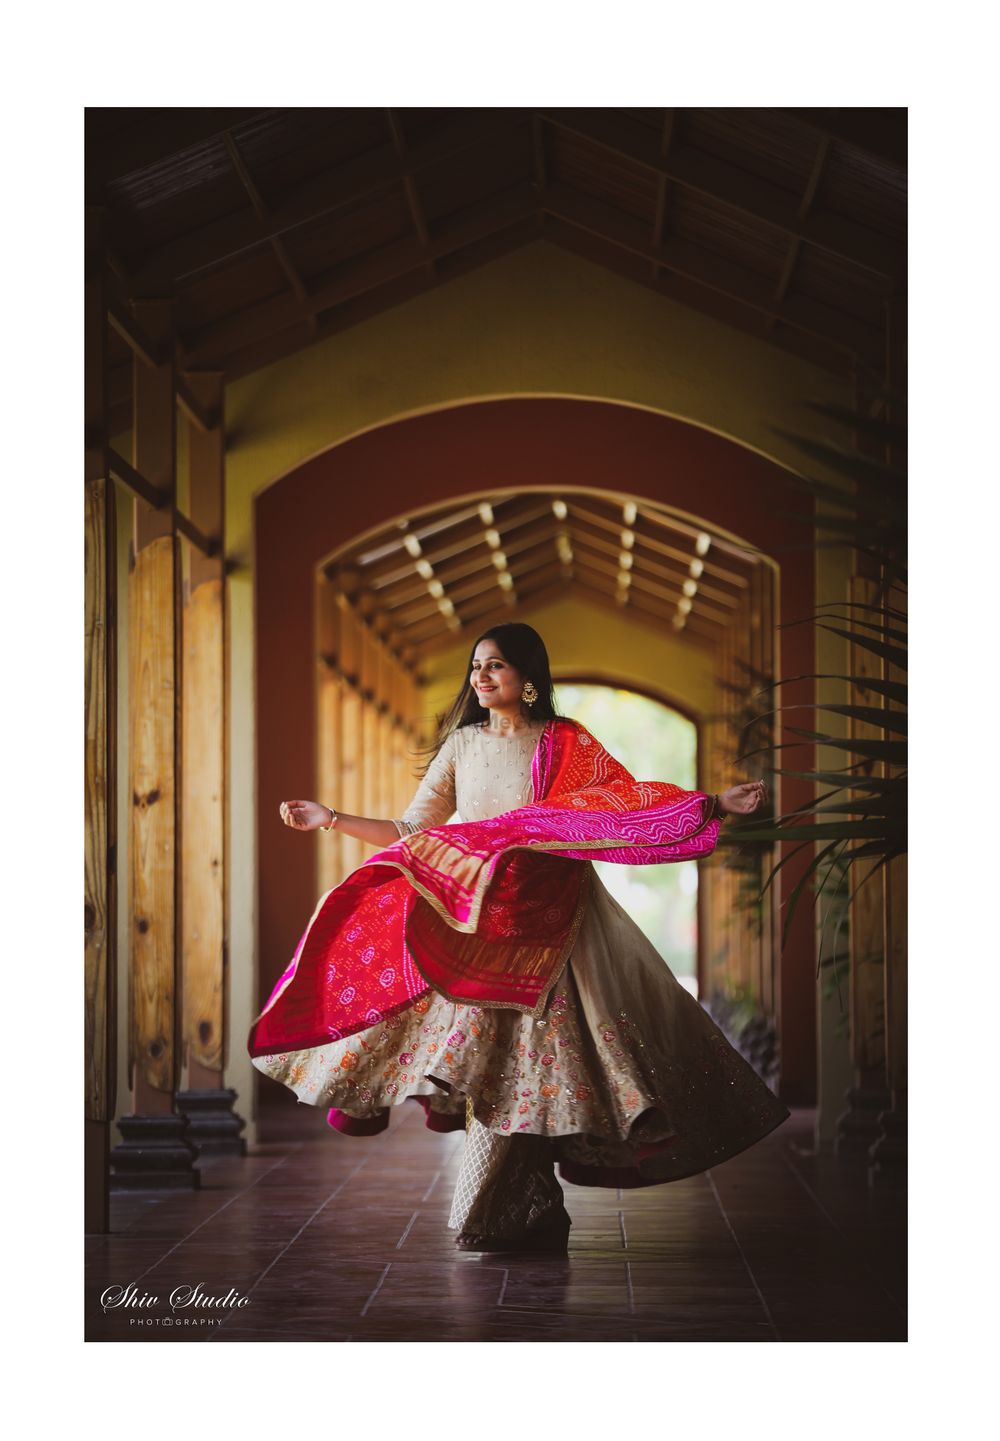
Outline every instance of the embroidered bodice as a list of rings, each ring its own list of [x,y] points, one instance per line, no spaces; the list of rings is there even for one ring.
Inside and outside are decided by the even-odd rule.
[[[538,720],[529,722],[529,727],[510,736],[493,735],[476,723],[459,728],[447,737],[422,778],[412,801],[402,816],[393,820],[401,836],[447,823],[458,813],[457,820],[467,822],[490,818],[529,803],[532,798],[532,762],[545,722]]]

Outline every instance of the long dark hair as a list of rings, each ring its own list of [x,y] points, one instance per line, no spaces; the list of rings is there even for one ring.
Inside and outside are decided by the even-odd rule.
[[[437,736],[430,746],[414,750],[411,754],[428,757],[419,774],[424,773],[445,739],[455,730],[474,723],[481,723],[489,716],[489,708],[481,705],[469,679],[476,648],[482,641],[489,639],[495,642],[502,658],[514,667],[526,680],[530,680],[538,693],[538,699],[529,707],[522,701],[522,711],[532,719],[548,720],[559,717],[555,704],[549,659],[543,639],[532,626],[522,622],[505,622],[486,629],[472,641],[463,679],[452,703],[443,716],[439,716]]]

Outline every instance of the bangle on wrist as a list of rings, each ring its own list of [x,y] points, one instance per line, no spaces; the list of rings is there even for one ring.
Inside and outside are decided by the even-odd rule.
[[[337,812],[332,807],[326,806],[324,807],[330,811],[332,817],[331,824],[322,826],[319,828],[324,831],[331,831],[335,829],[338,819]]]
[[[711,817],[713,819],[718,819],[723,822],[727,819],[727,813],[722,808],[719,794],[713,794],[712,799],[713,803]]]

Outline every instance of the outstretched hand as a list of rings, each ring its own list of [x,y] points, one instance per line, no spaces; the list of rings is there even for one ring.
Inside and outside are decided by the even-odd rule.
[[[333,815],[327,806],[308,800],[292,800],[280,803],[279,813],[285,825],[303,831],[310,831],[332,823]]]
[[[721,809],[728,814],[749,815],[763,804],[766,797],[767,788],[763,780],[735,785],[718,795]]]

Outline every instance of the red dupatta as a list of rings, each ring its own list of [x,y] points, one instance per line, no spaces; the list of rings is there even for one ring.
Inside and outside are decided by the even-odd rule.
[[[321,898],[288,966],[248,1034],[250,1056],[312,1047],[350,1036],[405,1008],[432,988],[455,1001],[540,1015],[572,949],[587,901],[591,859],[642,865],[707,856],[715,847],[720,821],[707,819],[707,794],[663,782],[637,781],[580,723],[561,718],[547,721],[532,760],[533,801],[494,818],[433,827],[402,839],[374,855]]]

